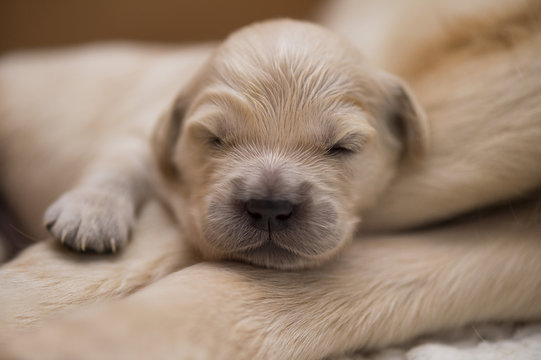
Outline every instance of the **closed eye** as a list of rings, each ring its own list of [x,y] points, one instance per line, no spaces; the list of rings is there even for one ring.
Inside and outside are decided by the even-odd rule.
[[[350,155],[356,152],[352,149],[341,145],[337,143],[338,144],[335,144],[331,147],[327,149],[326,154],[326,155],[331,156],[341,156]]]
[[[212,149],[222,149],[225,145],[224,139],[216,134],[215,131],[206,125],[201,123],[193,123],[187,130],[191,135],[195,139],[201,144],[207,146]]]
[[[224,145],[224,141],[220,138],[214,135],[213,135],[211,136],[210,136],[208,141],[211,146],[217,149],[220,148],[222,148]]]
[[[365,134],[356,132],[354,133],[349,133],[344,136],[336,142],[331,146],[326,149],[326,155],[335,157],[342,156],[347,156],[355,154],[361,152],[370,138]]]

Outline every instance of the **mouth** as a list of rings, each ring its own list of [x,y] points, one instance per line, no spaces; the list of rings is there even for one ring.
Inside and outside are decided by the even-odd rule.
[[[262,266],[269,268],[279,268],[283,269],[295,267],[300,263],[303,262],[301,256],[293,252],[282,247],[271,241],[268,241],[263,244],[255,248],[235,252],[231,256],[235,259],[251,263],[255,265]]]

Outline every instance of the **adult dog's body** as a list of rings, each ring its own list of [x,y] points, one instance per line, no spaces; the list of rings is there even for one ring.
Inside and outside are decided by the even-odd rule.
[[[284,272],[254,268],[239,264],[201,263],[180,271],[129,297],[85,316],[82,323],[75,319],[51,326],[33,338],[34,343],[22,338],[12,344],[17,353],[38,351],[39,359],[56,351],[70,354],[70,358],[93,358],[101,350],[111,357],[159,357],[161,351],[196,358],[313,358],[366,346],[378,346],[401,341],[426,331],[479,320],[524,319],[541,316],[541,250],[538,199],[533,200],[430,229],[395,235],[367,237],[352,244],[346,254],[320,269],[301,272]],[[418,69],[402,70],[427,111],[432,126],[431,149],[423,162],[402,169],[381,203],[365,218],[364,228],[386,230],[427,224],[478,208],[527,194],[541,185],[541,169],[537,164],[541,154],[541,110],[540,67],[541,37],[538,6],[524,5],[515,12],[474,26],[464,24],[464,34],[449,32],[437,41],[437,48],[427,48],[438,56]],[[31,144],[20,143],[31,133],[40,134],[50,132],[53,121],[64,124],[82,110],[70,100],[60,106],[47,97],[32,104],[32,111],[50,114],[51,122],[35,122],[25,128],[33,115],[28,109],[28,82],[40,85],[34,89],[40,95],[63,83],[30,60],[26,66],[21,59],[7,59],[2,66],[1,121],[3,190],[28,227],[37,229],[45,204],[76,179],[71,166],[92,149],[78,141],[71,159],[57,153],[56,142],[69,138],[72,128],[60,128]],[[114,260],[105,260],[99,273],[91,273],[59,256],[51,244],[42,244],[28,250],[1,270],[3,284],[11,283],[9,290],[1,292],[3,304],[9,304],[2,320],[15,328],[39,321],[50,311],[94,299],[123,296],[174,269],[194,262],[188,255],[182,261],[167,255],[171,247],[145,249],[142,245]],[[152,116],[173,97],[179,80],[171,84],[169,74],[161,73],[169,81],[156,82],[164,56],[149,54],[157,60],[154,68],[143,59],[132,67],[150,69],[148,83],[141,82],[141,97],[156,96]],[[98,89],[87,89],[84,93],[66,92],[91,110],[104,109],[102,101],[110,95],[89,100]],[[156,235],[136,229],[134,243],[141,244]],[[42,182],[39,173],[59,174],[59,182]],[[87,72],[89,55],[83,55],[75,73]],[[187,70],[204,57],[205,53],[185,61]],[[40,156],[47,150],[48,169],[40,169]],[[104,120],[123,116],[113,100],[115,112]],[[25,290],[38,288],[36,297],[27,297]],[[130,263],[128,274],[117,273],[119,268]],[[33,199],[42,199],[35,211],[31,211]],[[131,115],[135,108],[128,104],[122,110]],[[66,65],[52,60],[51,64],[59,69]],[[141,256],[147,262],[134,262],[134,256]],[[78,274],[78,281],[69,280],[72,273]],[[148,90],[154,84],[160,93]],[[38,295],[47,299],[43,302],[35,300]],[[35,309],[26,318],[27,308]],[[475,37],[467,32],[476,29]]]

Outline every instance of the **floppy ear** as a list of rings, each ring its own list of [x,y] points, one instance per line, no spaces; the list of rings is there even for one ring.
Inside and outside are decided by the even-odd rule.
[[[174,177],[178,176],[178,171],[173,162],[173,152],[181,131],[183,121],[189,102],[188,96],[184,94],[180,94],[175,100],[172,106],[159,118],[154,130],[152,138],[152,146],[154,157],[158,167],[162,174],[168,177]]]
[[[429,139],[429,128],[426,114],[413,92],[405,82],[394,76],[389,76],[387,91],[388,98],[386,106],[387,119],[391,132],[403,142],[406,156],[410,159],[417,160],[423,157],[427,150]]]
[[[155,126],[151,141],[155,160],[159,170],[167,177],[178,177],[179,173],[173,161],[174,149],[177,142],[180,136],[183,122],[189,107],[204,83],[204,79],[207,75],[209,71],[209,65],[213,56],[211,56],[198,71],[193,78],[189,80],[180,93],[175,99],[173,103],[159,118]]]

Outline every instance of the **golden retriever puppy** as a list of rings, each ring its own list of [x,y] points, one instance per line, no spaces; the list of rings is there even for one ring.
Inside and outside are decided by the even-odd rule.
[[[399,162],[420,156],[425,150],[427,131],[424,115],[413,95],[400,80],[367,64],[356,49],[339,37],[316,25],[286,20],[253,25],[234,33],[218,48],[209,62],[158,124],[154,139],[157,162],[166,181],[160,186],[193,244],[208,259],[233,258],[268,267],[289,268],[310,266],[331,258],[350,240],[364,210],[373,206],[394,176]]]
[[[361,348],[373,348],[401,342],[424,333],[477,321],[537,319],[541,317],[541,241],[539,195],[527,202],[512,204],[430,228],[384,235],[359,234],[355,242],[335,260],[313,269],[285,271],[259,268],[232,262],[202,262],[177,271],[137,292],[137,288],[199,258],[191,255],[174,260],[186,250],[175,246],[175,229],[155,207],[144,213],[140,226],[135,230],[134,245],[116,257],[99,257],[93,272],[87,268],[88,259],[71,253],[69,257],[47,242],[30,248],[1,269],[0,316],[11,329],[37,322],[62,309],[112,297],[128,297],[57,323],[44,323],[35,333],[4,340],[14,358],[104,358],[156,358],[315,359]],[[429,115],[431,146],[422,161],[400,161],[396,175],[373,207],[365,211],[363,228],[398,228],[431,222],[478,207],[529,194],[541,185],[540,174],[541,105],[540,76],[541,29],[538,8],[529,4],[496,16],[484,10],[485,21],[452,19],[460,31],[449,31],[424,50],[414,49],[422,66],[409,72],[408,79]],[[210,127],[195,116],[206,95],[203,89],[213,81],[204,73],[190,86],[198,98],[188,99],[184,114],[164,116],[157,129],[155,139],[167,138],[154,148],[165,175],[166,194],[188,191],[181,199],[190,204],[190,196],[202,197],[188,190],[218,183],[214,178],[199,177],[202,184],[185,185],[182,172],[186,163],[188,172],[205,175],[206,167],[227,171],[228,153],[243,145],[227,143],[228,138]],[[204,105],[210,116],[215,106],[231,105],[230,97],[225,103]],[[197,143],[192,132],[217,141]],[[168,82],[141,92],[145,98]],[[201,161],[197,163],[182,152],[192,151]],[[22,96],[12,104],[26,104],[28,97]],[[226,183],[234,175],[218,173]],[[204,161],[209,154],[219,154],[210,162]],[[18,80],[5,87],[17,90]],[[21,156],[38,146],[32,143]],[[30,110],[19,107],[19,116]],[[8,162],[14,170],[19,162]],[[239,119],[246,113],[235,111]],[[207,154],[199,150],[209,145]],[[427,51],[436,57],[426,58]]]
[[[343,39],[316,25],[288,20],[277,20],[254,25],[234,33],[217,49],[210,60],[162,118],[155,132],[153,148],[164,180],[157,188],[172,207],[192,243],[205,259],[237,259],[268,267],[289,268],[312,266],[331,258],[351,239],[363,211],[373,206],[394,176],[399,162],[412,160],[424,154],[427,138],[426,119],[415,98],[402,81],[367,64],[357,50]],[[149,172],[152,167],[147,155],[137,143],[131,147],[108,149],[86,169],[83,179],[76,188],[60,197],[46,212],[45,222],[52,235],[63,243],[80,250],[115,251],[125,243],[137,209],[150,192]]]

